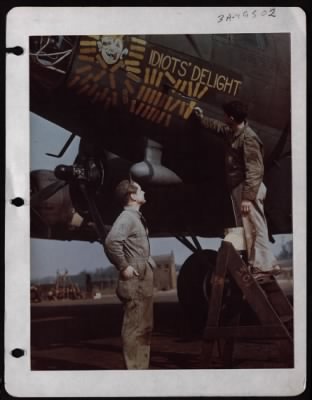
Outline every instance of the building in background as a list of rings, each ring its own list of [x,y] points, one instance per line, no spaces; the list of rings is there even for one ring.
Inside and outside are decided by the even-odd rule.
[[[48,277],[44,278],[39,281],[33,280],[31,288],[31,296],[32,302],[39,302],[43,300],[78,299],[83,298],[87,299],[98,298],[105,294],[111,294],[115,292],[118,276],[118,272],[114,266],[110,266],[106,268],[98,268],[93,272],[89,272],[83,271],[76,275],[69,275],[67,271],[61,274],[58,270],[56,277]],[[172,250],[171,253],[162,255],[153,256],[157,266],[154,271],[154,289],[162,291],[176,289],[177,285],[177,274],[174,254]]]
[[[176,289],[177,285],[177,278],[175,260],[173,251],[169,254],[154,256],[153,257],[158,267],[154,271],[154,287],[158,290],[165,290]]]

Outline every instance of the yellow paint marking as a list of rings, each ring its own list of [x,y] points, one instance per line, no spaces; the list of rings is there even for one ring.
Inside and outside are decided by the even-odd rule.
[[[147,120],[151,119],[153,115],[156,111],[157,109],[154,107],[152,107],[149,113],[146,118]]]
[[[106,64],[103,60],[100,54],[99,53],[96,57],[97,61],[99,62],[103,69],[107,69],[107,65]]]
[[[146,45],[146,41],[142,39],[134,37],[131,37],[131,41],[134,43],[136,43],[142,45]]]
[[[69,81],[68,86],[69,87],[73,87],[80,79],[80,77],[79,76],[75,76],[74,78]]]
[[[165,103],[168,98],[168,97],[167,95],[163,95],[161,100],[159,104],[158,105],[159,108],[162,108],[163,107]]]
[[[206,85],[198,95],[198,99],[201,99],[208,90],[208,88]]]
[[[145,106],[146,105],[142,102],[141,102],[138,107],[135,113],[136,115],[140,114],[140,113],[143,109]]]
[[[180,104],[180,102],[182,101],[178,100],[174,103],[173,103],[169,109],[169,112],[173,112]]]
[[[109,91],[109,90],[108,88],[104,88],[104,89],[99,100],[102,101],[105,99]]]
[[[122,96],[123,104],[128,104],[129,99],[128,92],[128,91],[125,87],[122,91]]]
[[[105,72],[107,71],[103,70],[101,71],[93,77],[93,81],[96,82],[97,82],[107,73]]]
[[[144,59],[144,55],[142,54],[131,51],[129,53],[129,57],[134,58],[139,60],[143,60]]]
[[[122,63],[124,62],[120,61],[118,63],[113,66],[110,70],[110,71],[114,73],[116,71],[124,64]]]
[[[152,92],[148,100],[148,103],[151,104],[152,104],[154,100],[157,93],[157,90],[153,89],[155,90],[152,90]]]
[[[160,113],[160,110],[158,109],[156,109],[156,111],[151,120],[152,122],[156,122],[155,121],[158,117]]]
[[[88,35],[87,37],[97,40],[101,39],[100,38],[100,35]]]
[[[190,116],[192,112],[194,107],[195,107],[197,103],[195,101],[191,101],[189,104],[189,105],[185,112],[183,117],[184,119],[188,119]]]
[[[112,89],[116,89],[116,82],[114,74],[110,73],[109,76],[110,85]]]
[[[94,57],[83,55],[79,55],[79,60],[83,61],[87,61],[94,62]]]
[[[125,65],[128,66],[128,65],[131,66],[138,66],[140,65],[140,61],[128,59],[125,60]]]
[[[91,103],[95,103],[98,99],[101,93],[99,90],[95,95],[91,101]]]
[[[104,106],[104,107],[106,111],[109,107],[111,103],[111,98],[110,97],[108,98],[107,99]]]
[[[150,79],[150,68],[147,67],[145,70],[144,81],[145,84],[148,84]]]
[[[90,96],[94,94],[98,87],[98,86],[97,84],[93,84],[93,86],[88,90],[87,95]]]
[[[132,67],[130,66],[126,66],[126,71],[129,72],[136,74],[140,74],[141,73],[141,69],[139,68]]]
[[[91,85],[87,84],[88,85],[85,85],[76,93],[81,94],[85,92],[89,89]]]
[[[131,102],[130,111],[132,114],[134,112],[136,105],[136,100],[132,100]]]
[[[117,97],[117,92],[115,91],[113,91],[112,96],[112,101],[114,106],[118,105],[117,104],[118,96]]]
[[[155,100],[153,105],[156,106],[158,103],[162,95],[162,93],[160,92],[158,92]]]
[[[159,124],[163,119],[166,113],[164,111],[162,112],[161,113],[159,117],[156,122]]]
[[[151,106],[147,105],[141,115],[143,119],[144,118],[145,118],[149,112],[151,108]]]
[[[92,73],[91,73],[86,76],[88,77],[86,77],[81,81],[81,85],[83,85],[87,82],[92,79],[93,75]]]
[[[157,74],[157,69],[154,68],[152,71],[152,73],[150,83],[152,85],[154,85],[156,76]]]
[[[193,97],[197,97],[198,91],[200,86],[200,82],[197,82],[195,86],[194,93],[193,92]]]
[[[151,88],[147,88],[147,90],[146,90],[143,98],[143,102],[147,102],[148,97],[149,97],[152,90]]]
[[[81,67],[76,70],[77,75],[78,74],[81,74],[90,70],[91,68],[92,70],[92,66],[90,65],[85,65]]]
[[[182,81],[181,79],[178,79],[174,87],[175,90],[178,90],[179,86],[181,85]]]
[[[128,72],[127,75],[130,79],[138,83],[139,83],[141,82],[141,78],[140,77],[135,75],[130,72]]]
[[[168,127],[170,123],[171,119],[172,116],[170,114],[166,116],[165,126]]]
[[[93,54],[97,52],[97,49],[94,47],[90,47],[86,48],[81,48],[80,50],[80,54],[86,54],[90,53]]]
[[[146,88],[144,85],[140,87],[139,92],[137,96],[137,100],[141,100],[141,98]]]
[[[143,47],[131,44],[130,46],[130,50],[136,52],[136,51],[140,53],[144,53],[145,51],[145,47]]]
[[[179,91],[183,93],[186,87],[187,83],[187,81],[183,81],[182,85]]]
[[[160,71],[155,84],[156,87],[159,87],[160,84],[163,76],[163,72],[161,71]]]
[[[164,110],[167,111],[171,104],[174,99],[172,96],[168,96],[170,97],[168,98],[164,107]]]
[[[85,40],[81,40],[80,42],[80,46],[96,46],[96,41],[92,40],[93,41]]]
[[[183,116],[183,115],[185,111],[185,109],[187,105],[185,102],[181,101],[181,103],[179,111],[179,115],[182,116]]]
[[[131,82],[127,79],[125,81],[125,85],[130,93],[132,94],[134,93],[134,89],[132,85],[131,86]]]
[[[165,75],[172,85],[173,85],[177,82],[176,81],[172,75],[167,71],[166,70]]]
[[[190,96],[191,98],[193,91],[193,85],[191,81],[189,81],[188,84],[188,96]]]

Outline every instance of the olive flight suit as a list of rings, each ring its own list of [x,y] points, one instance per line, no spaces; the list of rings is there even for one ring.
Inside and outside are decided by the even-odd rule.
[[[145,225],[145,221],[141,213],[132,207],[125,207],[122,213],[118,216],[105,240],[105,249],[108,257],[119,271],[125,270],[130,264],[137,271],[138,275],[126,280],[122,279],[120,274],[118,281],[116,292],[117,295],[124,305],[124,315],[121,335],[123,344],[123,353],[125,364],[127,369],[146,369],[149,367],[151,334],[153,326],[153,270],[155,263],[150,256],[150,247],[148,237],[148,231]]]
[[[225,145],[225,166],[227,183],[230,190],[236,226],[243,226],[246,242],[249,266],[259,268],[263,271],[270,270],[276,264],[276,260],[272,252],[269,241],[267,224],[264,212],[264,201],[266,194],[266,188],[263,182],[264,169],[263,160],[263,145],[261,141],[254,131],[250,128],[247,122],[234,133],[228,126],[217,120],[204,116],[201,120],[202,125],[220,135],[224,139]],[[242,200],[247,200],[251,202],[251,208],[250,212],[246,214],[241,212],[241,204]]]

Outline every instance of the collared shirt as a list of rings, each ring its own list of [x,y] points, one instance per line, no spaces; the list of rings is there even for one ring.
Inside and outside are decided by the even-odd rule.
[[[130,206],[125,208],[117,218],[105,240],[105,249],[108,257],[118,270],[122,270],[127,268],[130,265],[134,266],[143,263],[149,262],[150,256],[150,246],[148,238],[148,231],[144,225],[144,221],[141,212]]]

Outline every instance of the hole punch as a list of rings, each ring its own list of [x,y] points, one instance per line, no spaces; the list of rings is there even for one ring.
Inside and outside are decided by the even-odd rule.
[[[23,54],[24,53],[24,49],[20,46],[16,46],[14,47],[6,48],[6,52],[10,54],[14,54],[18,56]]]
[[[15,348],[17,349],[13,349],[11,352],[11,355],[16,358],[19,358],[25,355],[25,351],[23,349]]]
[[[11,204],[15,205],[17,207],[23,206],[24,204],[24,200],[22,198],[18,197],[15,198],[11,200]]]

